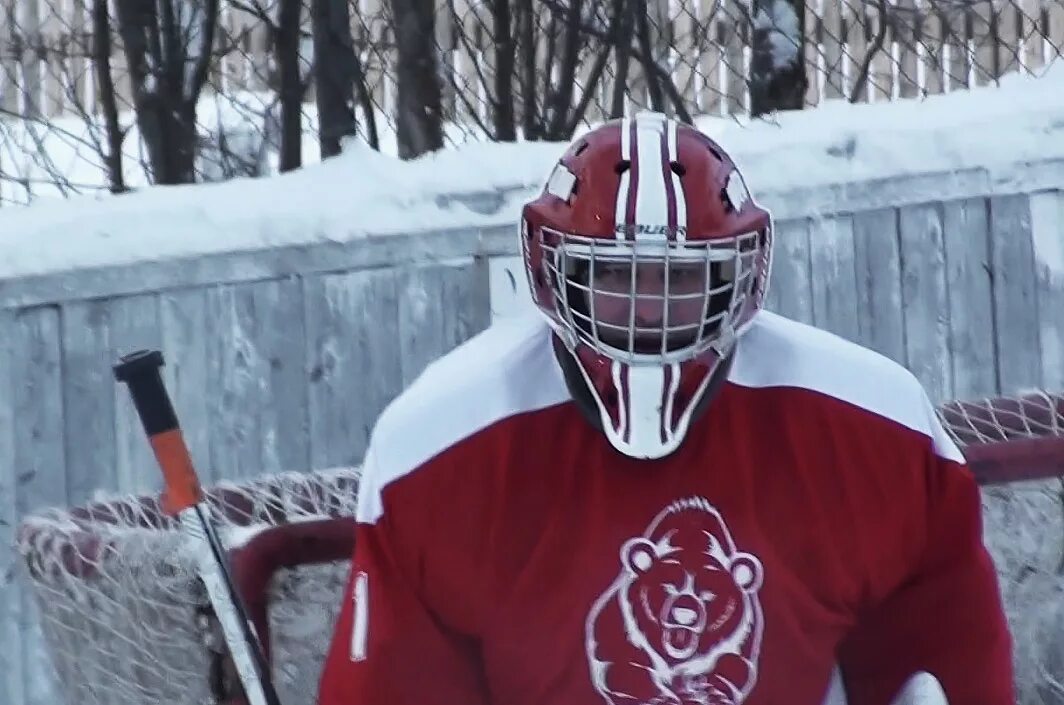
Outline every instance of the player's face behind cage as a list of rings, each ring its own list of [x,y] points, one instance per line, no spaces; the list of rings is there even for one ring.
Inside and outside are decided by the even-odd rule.
[[[572,317],[571,322],[595,348],[608,348],[631,355],[670,356],[687,351],[694,355],[716,338],[723,322],[741,303],[749,288],[757,239],[754,234],[720,241],[694,243],[574,242],[572,237],[555,252],[554,276],[566,285],[559,288],[561,309]]]

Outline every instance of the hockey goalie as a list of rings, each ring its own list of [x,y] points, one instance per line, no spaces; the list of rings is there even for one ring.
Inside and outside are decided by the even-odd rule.
[[[813,705],[828,701],[860,705],[949,701],[953,705],[1014,705],[1011,645],[992,562],[982,542],[978,486],[914,376],[876,353],[762,310],[773,250],[773,225],[725,151],[705,135],[655,112],[606,123],[576,140],[561,157],[541,194],[523,209],[520,234],[536,316],[495,326],[435,363],[380,417],[367,454],[358,501],[356,541],[349,579],[320,686],[320,705]]]

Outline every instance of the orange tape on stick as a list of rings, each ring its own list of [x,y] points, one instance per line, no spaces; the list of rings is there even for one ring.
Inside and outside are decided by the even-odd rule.
[[[148,437],[164,478],[165,489],[162,499],[164,511],[174,515],[199,503],[203,498],[203,493],[186,444],[180,429],[176,428]]]

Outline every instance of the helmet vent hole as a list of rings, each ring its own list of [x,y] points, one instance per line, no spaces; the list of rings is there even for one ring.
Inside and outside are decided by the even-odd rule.
[[[678,161],[673,161],[669,163],[672,173],[682,178],[686,173],[686,167]]]
[[[719,193],[719,197],[723,205],[726,212],[735,212],[736,210],[733,203],[729,198],[726,189],[722,188]]]
[[[622,174],[626,172],[630,169],[631,165],[630,160],[621,160],[616,163],[615,167],[615,171],[618,175]]]
[[[707,145],[707,147],[710,152],[718,161],[722,162],[724,161],[723,157],[719,151],[715,146],[711,145]]]
[[[587,141],[583,141],[575,148],[574,156],[580,156],[587,149],[589,145]]]

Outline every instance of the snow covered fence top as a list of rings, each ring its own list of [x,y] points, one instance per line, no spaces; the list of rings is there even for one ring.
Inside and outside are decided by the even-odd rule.
[[[515,254],[519,205],[537,190],[564,146],[556,143],[472,144],[405,163],[355,144],[342,156],[283,176],[206,185],[161,187],[117,198],[40,202],[29,208],[0,209],[0,308],[194,284],[344,267],[378,266],[397,261],[440,260],[477,254]],[[735,154],[755,193],[782,220],[980,196],[1064,189],[1064,61],[1057,61],[1039,78],[1008,76],[1000,87],[876,105],[829,104],[767,122],[742,123],[734,119],[702,118],[698,124]]]

